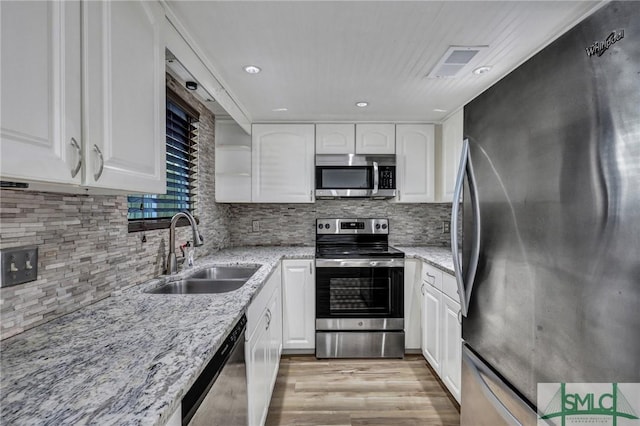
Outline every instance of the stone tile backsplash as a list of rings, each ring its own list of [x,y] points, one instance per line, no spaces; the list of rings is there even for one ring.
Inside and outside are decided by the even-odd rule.
[[[315,204],[231,204],[231,213],[233,224],[230,230],[232,246],[271,245],[315,245],[315,219],[331,217],[342,218],[381,217],[390,219],[390,242],[395,245],[413,246],[424,245],[449,246],[451,235],[442,233],[442,222],[450,220],[451,204],[400,204],[385,200],[350,199],[346,200],[317,200]],[[259,221],[260,232],[252,232],[252,225],[254,220]]]

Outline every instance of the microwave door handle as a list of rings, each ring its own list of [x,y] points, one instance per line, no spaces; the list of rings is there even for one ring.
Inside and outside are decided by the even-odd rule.
[[[379,172],[378,163],[374,161],[373,163],[372,161],[373,169],[373,186],[372,195],[374,195],[378,193],[379,185]]]

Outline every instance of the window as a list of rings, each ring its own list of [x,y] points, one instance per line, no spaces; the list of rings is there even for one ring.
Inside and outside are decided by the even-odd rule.
[[[168,227],[169,221],[173,215],[181,211],[188,210],[193,213],[196,207],[196,180],[197,158],[198,123],[197,115],[176,96],[168,92],[166,107],[166,172],[167,194],[157,194],[133,195],[128,197],[128,209],[129,231],[163,228]]]

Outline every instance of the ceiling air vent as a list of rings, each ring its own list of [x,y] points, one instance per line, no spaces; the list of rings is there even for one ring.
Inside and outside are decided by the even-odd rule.
[[[450,46],[442,57],[427,76],[429,78],[453,78],[481,51],[488,48],[488,46]]]

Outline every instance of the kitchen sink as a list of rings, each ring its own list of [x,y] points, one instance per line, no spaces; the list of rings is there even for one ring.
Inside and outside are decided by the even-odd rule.
[[[189,278],[202,279],[224,280],[225,279],[248,279],[261,267],[258,265],[248,265],[244,266],[215,266],[192,274]]]
[[[159,287],[146,291],[146,293],[157,294],[210,294],[231,292],[237,290],[243,286],[260,267],[260,265],[239,265],[237,266],[215,266],[195,273],[184,279],[167,283]]]

